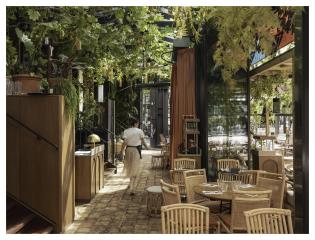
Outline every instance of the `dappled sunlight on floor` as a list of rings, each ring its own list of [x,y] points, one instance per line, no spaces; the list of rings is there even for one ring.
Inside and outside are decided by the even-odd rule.
[[[139,166],[140,171],[137,181],[136,191],[134,196],[131,196],[128,189],[129,179],[122,174],[123,163],[118,163],[117,174],[105,175],[105,187],[88,203],[77,204],[75,211],[75,220],[69,227],[65,233],[161,233],[161,222],[160,217],[148,217],[146,213],[146,194],[145,190],[148,186],[159,185],[159,179],[162,178],[168,181],[169,177],[165,169],[164,172],[160,169],[151,169],[151,155],[160,153],[160,150],[142,150],[143,157],[140,161]]]

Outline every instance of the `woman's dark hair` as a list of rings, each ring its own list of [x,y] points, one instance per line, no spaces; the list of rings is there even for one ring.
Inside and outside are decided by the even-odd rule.
[[[130,118],[131,127],[132,126],[133,126],[137,123],[139,123],[139,120],[135,118]]]

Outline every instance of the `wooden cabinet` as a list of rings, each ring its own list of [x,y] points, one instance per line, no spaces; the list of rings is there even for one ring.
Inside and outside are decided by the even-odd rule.
[[[104,185],[104,145],[99,145],[89,151],[79,151],[75,152],[75,198],[80,201],[90,201],[100,189],[102,189]]]
[[[7,193],[35,212],[42,216],[55,225],[55,232],[63,232],[68,225],[73,222],[74,216],[74,127],[73,120],[66,116],[64,108],[64,97],[53,95],[49,96],[41,95],[36,96],[7,96],[7,114],[6,118],[7,122],[7,156],[6,161],[7,167],[6,171],[7,177]]]

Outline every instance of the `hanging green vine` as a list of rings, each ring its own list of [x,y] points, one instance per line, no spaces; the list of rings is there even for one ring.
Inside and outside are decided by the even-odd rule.
[[[177,36],[190,35],[194,40],[194,42],[198,43],[202,34],[205,23],[213,23],[217,32],[217,41],[214,47],[215,49],[213,56],[215,63],[215,68],[220,69],[223,79],[228,82],[231,82],[236,73],[241,69],[247,70],[250,57],[250,53],[258,49],[262,51],[267,55],[271,53],[275,39],[273,34],[280,26],[280,21],[278,16],[275,11],[270,7],[234,7],[174,7],[173,11],[176,24]],[[289,8],[294,12],[298,8]],[[282,8],[288,9],[286,6]]]
[[[31,46],[33,56],[39,56],[30,65],[25,64],[25,70],[32,72],[35,68],[45,77],[47,70],[47,53],[45,44],[47,40],[53,47],[53,53],[51,57],[52,70],[56,78],[69,79],[78,87],[88,92],[89,87],[75,83],[76,80],[72,78],[72,70],[75,65],[85,72],[85,76],[92,85],[96,83],[100,84],[105,81],[109,81],[120,87],[123,81],[132,82],[141,79],[148,80],[150,75],[159,75],[162,79],[170,76],[170,54],[164,55],[164,60],[161,54],[172,50],[172,45],[162,39],[167,36],[173,36],[173,29],[169,27],[159,27],[154,23],[165,20],[157,7],[38,7],[7,7],[7,75],[15,74],[23,61],[16,61],[17,57],[25,55],[20,45],[13,44],[17,38]],[[96,104],[90,101],[92,89],[89,94],[84,94],[84,99],[88,105],[84,110],[85,114],[83,118],[88,122],[97,113]],[[71,93],[65,94],[65,98],[70,97],[67,106],[74,106],[72,97],[76,96]],[[59,87],[65,87],[64,92],[72,89],[66,84]],[[31,58],[23,58],[26,64]],[[68,111],[74,114],[72,107]]]
[[[77,90],[70,79],[59,79],[57,87],[57,90],[59,94],[64,95],[65,103],[65,108],[66,114],[68,117],[72,117],[75,116],[78,110],[78,95]]]
[[[281,103],[281,113],[292,114],[293,110],[292,95],[292,80],[286,72],[281,74],[274,75],[268,76],[261,76],[250,82],[250,94],[251,98],[250,100],[252,116],[251,117],[251,129],[254,133],[264,118],[265,117],[261,115],[265,106],[267,110],[270,113],[273,105],[273,98],[279,98]],[[274,115],[270,115],[270,125],[275,121]]]

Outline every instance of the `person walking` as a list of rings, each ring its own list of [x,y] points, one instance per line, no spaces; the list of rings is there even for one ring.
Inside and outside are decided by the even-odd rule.
[[[138,172],[140,163],[141,153],[141,148],[142,143],[148,151],[148,147],[144,140],[144,133],[139,127],[139,120],[131,118],[131,127],[125,130],[122,137],[124,141],[121,150],[121,157],[125,149],[124,163],[123,174],[130,178],[130,182],[129,186],[130,190],[130,195],[134,195],[136,184],[136,179]]]

